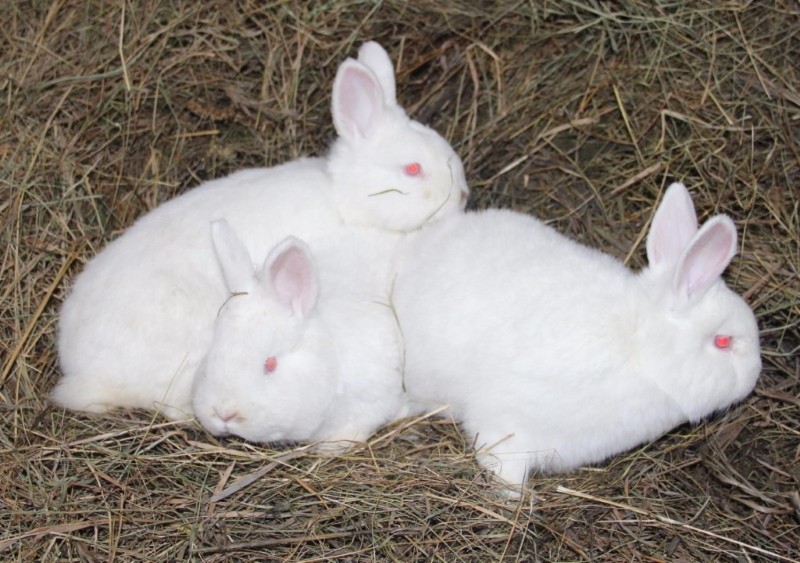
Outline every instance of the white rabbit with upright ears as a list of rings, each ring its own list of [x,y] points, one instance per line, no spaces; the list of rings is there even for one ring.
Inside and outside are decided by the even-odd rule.
[[[215,219],[226,218],[243,240],[251,256],[264,256],[279,241],[291,234],[314,245],[333,238],[349,224],[369,225],[361,231],[364,237],[397,241],[403,232],[420,227],[427,221],[462,212],[467,188],[460,160],[451,147],[435,132],[408,119],[394,100],[394,76],[387,54],[377,43],[366,43],[359,54],[360,61],[349,59],[340,66],[334,83],[332,113],[341,134],[326,158],[305,158],[267,169],[249,169],[198,186],[152,210],[94,257],[79,274],[60,311],[57,346],[62,377],[51,394],[55,403],[78,411],[103,412],[115,407],[155,408],[173,420],[192,416],[191,382],[211,340],[218,298],[225,290],[211,246],[208,224]],[[348,249],[326,248],[341,259]],[[317,252],[317,260],[328,259]]]
[[[212,242],[229,294],[220,308],[209,352],[194,384],[194,410],[199,421],[213,434],[234,434],[249,440],[267,442],[300,441],[322,441],[327,452],[339,452],[367,438],[380,426],[396,418],[403,410],[400,350],[396,324],[380,287],[389,260],[375,268],[373,260],[357,233],[346,233],[335,244],[347,244],[351,259],[337,267],[325,265],[318,278],[317,266],[307,244],[290,236],[272,249],[256,274],[247,250],[225,220],[212,223]],[[355,281],[347,271],[355,268],[360,275]]]
[[[653,219],[647,243],[649,267],[634,274],[614,258],[566,238],[534,218],[510,211],[491,210],[464,215],[420,230],[401,259],[392,297],[405,343],[405,384],[411,400],[430,406],[447,405],[478,449],[477,460],[510,486],[521,486],[532,469],[551,473],[594,463],[656,438],[685,421],[695,422],[748,396],[755,384],[761,369],[759,335],[755,316],[744,300],[727,288],[720,276],[736,252],[736,229],[728,216],[713,216],[698,230],[693,204],[684,185],[670,185]]]
[[[333,181],[333,192],[337,207],[346,223],[370,225],[401,231],[412,231],[432,219],[464,210],[468,196],[462,163],[444,139],[428,127],[409,119],[395,99],[394,71],[388,55],[376,42],[368,42],[360,48],[358,61],[350,59],[343,63],[336,78],[332,102],[334,123],[340,138],[333,146],[328,160],[328,169]],[[354,174],[354,164],[358,162],[371,163],[358,169],[358,174]]]

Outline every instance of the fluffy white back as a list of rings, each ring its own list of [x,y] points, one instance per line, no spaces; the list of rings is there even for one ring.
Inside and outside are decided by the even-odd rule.
[[[333,248],[347,249],[346,253],[326,252],[323,246],[317,255],[321,273],[321,295],[319,313],[335,340],[341,365],[340,384],[336,413],[331,419],[330,429],[339,428],[337,432],[331,432],[325,439],[363,441],[379,427],[405,414],[406,400],[402,387],[401,350],[397,323],[390,305],[389,291],[392,282],[391,273],[398,243],[403,240],[403,236],[369,228],[350,227],[326,242]]]

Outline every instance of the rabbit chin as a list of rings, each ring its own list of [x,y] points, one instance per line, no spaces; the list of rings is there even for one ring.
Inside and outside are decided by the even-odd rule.
[[[304,428],[297,428],[289,424],[275,424],[275,420],[260,422],[254,419],[238,416],[233,419],[225,421],[215,415],[207,418],[198,412],[198,418],[204,428],[214,436],[232,435],[253,442],[267,443],[305,441],[313,439],[313,433],[309,429],[308,425]]]

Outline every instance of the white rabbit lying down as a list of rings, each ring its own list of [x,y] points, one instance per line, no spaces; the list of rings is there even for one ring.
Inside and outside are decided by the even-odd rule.
[[[375,233],[364,228],[365,236],[389,236],[421,226],[423,222],[463,211],[467,190],[462,164],[450,146],[434,131],[410,120],[394,100],[395,86],[391,61],[380,46],[372,42],[361,46],[358,61],[349,59],[340,66],[334,83],[332,111],[339,137],[326,158],[301,159],[274,168],[245,170],[201,185],[152,210],[94,257],[77,278],[61,309],[58,330],[58,355],[63,376],[52,392],[55,403],[76,410],[102,412],[115,407],[156,408],[172,419],[192,416],[190,391],[193,377],[211,341],[213,323],[224,286],[212,249],[208,224],[224,216],[244,240],[251,256],[264,256],[279,241],[291,233],[312,245],[335,236],[344,223],[377,226]]]
[[[522,484],[530,470],[561,471],[601,460],[658,437],[685,421],[695,422],[748,396],[755,384],[761,368],[758,327],[751,309],[719,277],[737,251],[734,223],[726,216],[711,217],[699,231],[692,200],[682,184],[670,185],[653,219],[647,245],[649,267],[635,274],[612,257],[574,242],[531,217],[509,211],[492,210],[464,215],[425,228],[412,239],[400,263],[392,299],[402,328],[406,358],[404,378],[409,397],[429,407],[445,404],[477,446],[479,463],[513,486]]]
[[[272,249],[256,275],[247,250],[224,220],[212,224],[212,240],[230,296],[219,309],[213,339],[206,359],[194,383],[194,410],[198,419],[212,434],[235,434],[247,439],[262,442],[305,441],[345,442],[324,444],[328,451],[340,451],[369,437],[376,429],[404,413],[399,339],[396,324],[382,282],[386,280],[392,244],[379,245],[355,230],[319,245],[317,249],[347,250],[348,258],[321,264],[319,284],[316,265],[307,245],[294,237],[287,238]],[[331,258],[335,251],[322,253]]]

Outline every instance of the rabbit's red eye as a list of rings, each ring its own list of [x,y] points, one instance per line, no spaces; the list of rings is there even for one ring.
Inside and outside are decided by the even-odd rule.
[[[422,170],[421,164],[415,162],[413,163],[407,164],[404,168],[406,175],[411,176],[417,176],[421,174]]]
[[[725,335],[716,335],[714,339],[714,344],[717,348],[722,349],[728,349],[731,345],[733,340],[731,336]]]
[[[264,364],[264,369],[265,373],[272,373],[277,367],[277,359],[274,357],[268,357]]]

